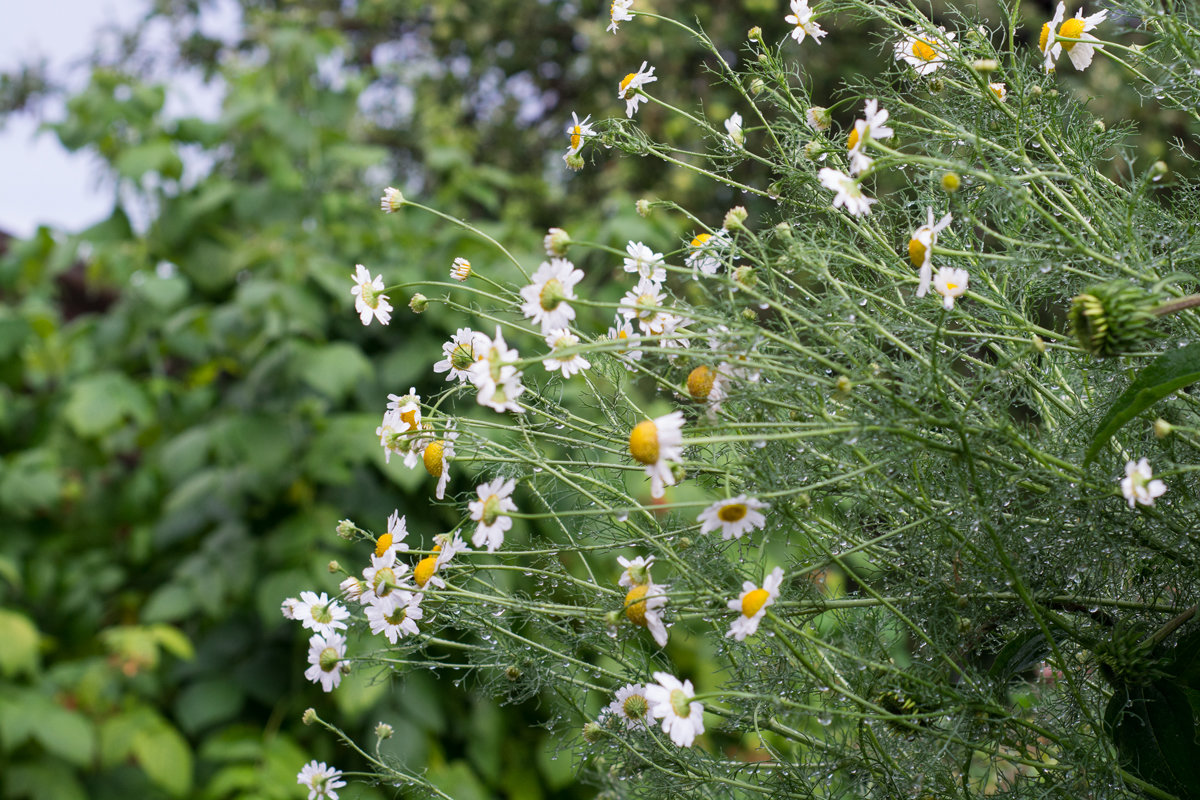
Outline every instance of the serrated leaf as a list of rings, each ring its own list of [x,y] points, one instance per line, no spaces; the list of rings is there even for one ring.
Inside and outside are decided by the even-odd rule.
[[[1085,455],[1084,464],[1091,462],[1100,450],[1117,431],[1132,419],[1158,401],[1176,391],[1200,380],[1200,342],[1162,354],[1141,371],[1132,383],[1114,402],[1099,424]]]
[[[1196,720],[1184,691],[1170,679],[1160,679],[1148,685],[1134,686],[1124,684],[1118,685],[1105,711],[1104,725],[1120,756],[1122,764],[1135,776],[1159,788],[1183,798],[1200,797],[1200,746],[1196,740]]]

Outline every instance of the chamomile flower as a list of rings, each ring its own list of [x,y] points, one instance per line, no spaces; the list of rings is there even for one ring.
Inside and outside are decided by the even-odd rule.
[[[661,333],[670,315],[663,306],[666,296],[659,283],[643,277],[635,287],[624,295],[618,309],[620,314],[628,320],[636,319],[643,334],[656,335]]]
[[[381,598],[374,598],[367,607],[365,613],[372,634],[383,634],[392,644],[396,644],[398,638],[407,635],[418,636],[419,630],[416,621],[424,617],[420,604],[424,598],[422,594],[399,590]]]
[[[656,557],[652,555],[646,557],[638,556],[633,559],[627,559],[620,555],[617,560],[624,570],[618,582],[620,586],[631,588],[635,586],[651,582],[650,569]]]
[[[339,629],[345,630],[346,626],[345,620],[350,616],[348,610],[338,602],[329,598],[323,591],[319,596],[309,590],[300,594],[300,603],[296,609],[295,619],[302,622],[303,627],[324,635],[334,634]]]
[[[697,234],[689,243],[689,253],[685,260],[686,265],[692,268],[694,279],[698,271],[706,275],[715,275],[723,262],[723,257],[730,244],[728,232],[720,229],[715,235],[704,232]]]
[[[625,729],[630,731],[648,729],[652,723],[649,714],[649,702],[646,696],[646,688],[644,684],[628,684],[616,691],[613,701],[600,712],[601,720],[610,717],[614,718],[624,725]]]
[[[749,581],[743,582],[743,589],[738,598],[729,600],[727,605],[730,610],[741,612],[732,623],[725,636],[732,636],[738,641],[743,641],[746,637],[754,634],[768,606],[772,605],[778,596],[783,579],[783,570],[777,566],[765,579],[761,588]]]
[[[923,297],[928,291],[932,276],[931,254],[938,234],[952,222],[952,215],[947,212],[935,225],[934,220],[934,213],[932,207],[927,207],[927,223],[917,228],[913,233],[908,244],[909,259],[913,266],[919,270],[919,277],[920,283],[916,293],[916,297]]]
[[[938,35],[932,35],[922,32],[910,33],[905,39],[894,46],[894,56],[896,60],[904,60],[918,75],[925,76],[937,70],[947,62],[951,43],[955,37],[954,32],[947,33],[944,27],[938,27]]]
[[[554,258],[547,262],[543,262],[532,276],[533,283],[522,288],[520,293],[525,302],[521,306],[521,312],[532,321],[541,325],[543,333],[556,329],[568,327],[576,314],[568,301],[575,299],[574,288],[584,277],[584,273],[566,259]]]
[[[1066,20],[1059,25],[1065,15],[1065,4],[1060,2],[1050,23],[1044,25],[1039,37],[1039,46],[1044,56],[1044,70],[1048,72],[1054,69],[1054,65],[1061,52],[1065,49],[1072,64],[1076,70],[1086,69],[1093,60],[1095,49],[1101,45],[1090,43],[1099,41],[1087,32],[1095,28],[1107,18],[1107,9],[1085,17],[1082,8],[1078,10],[1075,17]],[[1066,39],[1083,41],[1059,41],[1058,36]]]
[[[430,555],[423,557],[413,569],[413,578],[417,587],[423,589],[428,585],[440,588],[445,588],[446,584],[436,573],[459,552],[469,551],[469,548],[456,532],[452,536],[448,534],[441,534],[435,537],[435,544]]]
[[[505,532],[511,529],[513,523],[507,512],[517,511],[517,507],[511,496],[515,486],[515,480],[498,478],[490,482],[479,485],[476,489],[478,500],[469,501],[468,508],[472,519],[478,523],[471,541],[476,548],[486,547],[488,553],[496,551],[503,543]]]
[[[580,121],[576,114],[572,111],[572,122],[566,129],[569,139],[569,147],[563,157],[565,161],[572,156],[578,154],[587,138],[594,136],[594,129],[589,125],[590,115]]]
[[[341,780],[343,773],[339,770],[328,766],[323,762],[314,760],[306,764],[297,775],[297,783],[309,789],[308,800],[338,800],[339,795],[335,790],[346,785],[345,781]]]
[[[445,358],[433,364],[433,372],[440,373],[447,372],[446,381],[456,379],[461,382],[467,382],[470,378],[469,370],[472,364],[481,359],[486,346],[487,336],[468,328],[459,328],[451,339],[441,345]]]
[[[305,677],[312,682],[321,684],[323,691],[330,692],[340,684],[343,672],[343,662],[346,652],[346,639],[338,633],[323,635],[318,633],[310,637],[308,660],[310,666],[305,672]]]
[[[400,191],[392,187],[387,187],[384,192],[381,198],[381,210],[387,213],[394,213],[404,204],[404,198]]]
[[[403,541],[407,536],[406,517],[399,514],[398,510],[394,510],[388,519],[386,532],[377,538],[375,545],[375,555],[383,557],[389,550],[395,552],[407,551],[410,547]]]
[[[1152,470],[1146,458],[1142,458],[1139,462],[1128,461],[1125,468],[1126,476],[1120,483],[1121,490],[1131,510],[1137,504],[1153,506],[1155,499],[1168,491],[1165,483],[1161,480],[1153,478]]]
[[[643,465],[651,481],[651,497],[660,499],[664,494],[664,487],[676,483],[669,461],[678,461],[682,458],[683,440],[681,432],[684,419],[682,412],[676,411],[652,420],[643,420],[632,429],[629,439],[629,447],[632,457]]]
[[[629,241],[626,247],[627,256],[623,259],[623,267],[624,271],[637,274],[641,277],[659,283],[665,280],[666,276],[665,264],[662,253],[655,253],[652,249],[641,242],[636,242]]]
[[[990,82],[988,85],[989,90],[993,93],[998,100],[1003,103],[1006,99],[1007,95],[1007,88],[1005,82]]]
[[[646,582],[633,585],[629,590],[624,601],[624,614],[635,625],[647,628],[659,647],[665,647],[668,640],[668,630],[662,619],[661,612],[667,602],[667,586],[656,584],[648,580]]]
[[[303,605],[299,599],[294,597],[290,597],[281,602],[281,612],[284,618],[290,620],[301,620],[300,614],[303,613]]]
[[[367,584],[363,581],[353,576],[349,576],[339,584],[339,589],[342,595],[346,600],[351,601],[366,602],[362,600],[364,592],[368,590]]]
[[[944,308],[950,311],[954,306],[955,299],[967,291],[969,276],[966,270],[961,268],[941,267],[934,278],[933,283],[935,291],[942,295]]]
[[[420,429],[421,422],[420,395],[416,392],[415,387],[410,387],[409,393],[402,395],[388,394],[388,410],[395,412],[399,421],[398,426],[400,433],[410,433]]]
[[[646,685],[646,697],[650,705],[650,714],[657,719],[662,719],[662,729],[676,745],[683,747],[691,747],[696,736],[704,732],[702,703],[693,700],[695,693],[691,680],[681,681],[666,672],[656,672],[652,674],[656,683]]]
[[[647,68],[648,62],[644,61],[637,73],[629,73],[620,81],[618,97],[626,102],[626,110],[627,118],[631,118],[637,110],[640,103],[645,99],[645,95],[639,91],[642,87],[658,79],[653,75],[654,67]]]
[[[704,403],[713,411],[719,409],[721,403],[727,396],[727,388],[730,378],[728,372],[729,364],[722,364],[715,368],[708,365],[703,364],[694,368],[687,376],[686,385],[688,396],[698,403]]]
[[[641,360],[643,353],[639,346],[642,337],[633,333],[632,324],[628,319],[623,319],[619,314],[614,317],[614,327],[610,327],[607,332],[607,338],[620,342],[624,345],[615,352],[616,356],[624,362],[627,369],[633,370],[632,362]]]
[[[508,347],[498,324],[495,337],[489,340],[485,335],[476,344],[478,357],[468,369],[470,380],[478,390],[478,402],[501,412],[508,410],[520,413],[524,410],[517,404],[516,399],[525,389],[521,382],[522,373],[513,365],[519,358],[518,351]]]
[[[735,149],[740,149],[744,143],[744,132],[742,126],[742,118],[740,114],[735,112],[723,123],[726,130],[729,141]]]
[[[440,500],[444,498],[445,489],[449,478],[449,465],[455,454],[454,444],[458,436],[455,426],[455,421],[451,420],[446,426],[441,438],[435,440],[426,445],[422,457],[427,473],[438,480],[436,491],[436,498]]]
[[[812,20],[813,12],[808,5],[808,0],[791,0],[790,4],[791,14],[785,16],[785,21],[794,26],[790,36],[799,43],[803,42],[806,36],[810,36],[819,44],[821,39],[828,33]]]
[[[566,356],[560,355],[559,351],[572,347],[579,344],[580,339],[565,328],[548,332],[545,338],[546,343],[553,349],[549,357],[543,359],[543,364],[548,371],[561,370],[563,377],[567,378],[590,367],[590,362],[585,359],[581,353]]]
[[[369,325],[373,317],[378,320],[381,324],[386,325],[390,322],[392,307],[387,296],[383,293],[384,287],[382,274],[372,278],[370,272],[360,263],[356,268],[356,272],[352,277],[356,284],[350,290],[355,299],[355,307],[363,325]]]
[[[633,16],[629,10],[633,4],[633,0],[613,0],[610,7],[610,23],[606,30],[614,34],[617,32],[620,22],[632,20]]]
[[[830,112],[827,108],[819,106],[812,106],[807,109],[805,113],[805,119],[808,125],[814,130],[818,132],[824,132],[829,130],[832,120]]]
[[[469,278],[472,273],[472,268],[470,262],[466,259],[461,257],[457,257],[453,260],[450,272],[451,278],[460,282],[464,282]]]
[[[834,208],[845,206],[846,211],[853,215],[858,216],[869,214],[871,205],[877,201],[864,195],[858,182],[853,178],[839,171],[828,168],[822,168],[819,173],[819,179],[824,187],[837,193],[832,202]]]
[[[385,597],[399,588],[409,569],[408,564],[396,561],[396,550],[387,549],[382,555],[371,555],[371,564],[363,570],[364,587],[359,598],[360,604],[364,605],[377,598]]]
[[[763,528],[765,524],[765,517],[760,511],[770,506],[744,494],[735,497],[715,502],[699,514],[697,521],[701,523],[701,534],[720,530],[723,539],[740,538],[749,531]]]
[[[864,153],[869,141],[891,138],[894,132],[891,128],[884,126],[890,114],[887,110],[879,108],[877,99],[866,100],[864,111],[864,119],[856,120],[854,128],[847,137],[847,148],[851,163],[850,174],[857,175],[868,169],[874,161]]]

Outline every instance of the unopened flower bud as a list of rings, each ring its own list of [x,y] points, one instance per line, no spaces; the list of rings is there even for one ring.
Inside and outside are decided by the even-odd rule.
[[[994,72],[998,69],[998,62],[994,59],[980,59],[972,62],[971,66],[973,70],[979,73],[986,74]]]
[[[776,234],[780,237],[786,239],[791,239],[793,235],[792,226],[786,222],[780,222],[775,227]]]
[[[342,571],[340,564],[337,560],[331,560],[328,564],[328,570],[331,574],[335,574]]]
[[[1168,171],[1168,166],[1164,161],[1158,160],[1151,166],[1150,171],[1152,175],[1152,180],[1156,182],[1166,175]]]
[[[389,724],[380,721],[375,728],[375,734],[379,740],[385,740],[389,738],[393,735],[394,731],[393,727]]]
[[[756,42],[762,42],[762,31],[759,26],[755,26],[750,28],[747,35],[748,40]]]
[[[1096,133],[1102,133],[1106,131],[1106,126],[1103,120],[1098,119],[1093,122],[1092,127]]]
[[[1144,290],[1125,280],[1119,279],[1091,287],[1085,292],[1075,297],[1068,314],[1072,330],[1083,349],[1096,356],[1112,356],[1132,348],[1151,336],[1150,323],[1155,317],[1156,299]]]
[[[543,244],[547,255],[560,257],[564,257],[571,242],[570,236],[564,229],[557,227],[552,227],[548,231],[543,240]]]
[[[514,682],[522,676],[522,672],[516,665],[510,665],[505,670],[505,676],[507,680]]]
[[[765,83],[759,78],[754,78],[750,84],[750,91],[754,96],[758,96],[765,88]]]
[[[927,82],[927,86],[930,92],[934,94],[938,94],[944,91],[945,85],[944,81],[939,78],[932,78]]]
[[[765,64],[770,61],[770,57],[768,53],[764,52],[760,52],[757,57],[757,61],[760,63]]]
[[[1033,334],[1032,339],[1032,345],[1036,351],[1043,354],[1046,350],[1046,344],[1043,338],[1036,334]]]
[[[955,172],[951,171],[943,174],[940,180],[941,188],[948,193],[954,193],[961,187],[961,177]]]
[[[646,218],[649,216],[651,209],[650,201],[646,199],[639,199],[636,203],[636,210],[640,217]]]
[[[743,228],[743,224],[748,216],[747,210],[742,206],[735,206],[728,211],[724,218],[723,225],[724,229],[731,231]]]
[[[1040,97],[1044,92],[1043,88],[1038,85],[1034,85],[1029,88],[1029,94],[1033,97]]]
[[[603,730],[596,722],[588,722],[583,727],[582,732],[582,736],[585,741],[589,743],[596,743],[603,737]]]
[[[337,535],[341,538],[348,540],[352,539],[358,527],[349,519],[340,520],[335,530]]]
[[[302,723],[307,726],[312,724],[316,721],[317,717],[315,709],[309,707],[302,713]]]
[[[756,281],[756,272],[751,266],[745,265],[740,265],[734,270],[733,275],[735,282],[744,287],[748,288],[754,285]]]
[[[1160,417],[1155,420],[1154,427],[1154,433],[1157,438],[1161,439],[1165,438],[1171,434],[1173,430],[1173,426],[1168,422]]]
[[[428,308],[428,298],[424,295],[420,293],[416,293],[411,297],[409,305],[410,309],[415,313],[422,313]]]
[[[804,147],[802,152],[805,158],[811,161],[815,161],[825,150],[825,144],[816,140],[810,140]]]
[[[742,309],[741,315],[747,322],[756,322],[758,318],[757,310],[747,307]]]
[[[854,385],[850,378],[845,375],[840,375],[835,382],[835,389],[841,396],[849,395],[852,390]]]

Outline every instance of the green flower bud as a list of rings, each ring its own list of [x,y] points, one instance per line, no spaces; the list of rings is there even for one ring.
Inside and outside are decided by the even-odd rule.
[[[762,31],[759,26],[755,26],[750,28],[747,35],[748,40],[758,42],[762,42]]]
[[[731,231],[743,228],[743,224],[749,214],[743,206],[735,206],[729,210],[725,216],[723,223],[724,229]]]
[[[1153,333],[1148,326],[1155,317],[1156,298],[1125,280],[1119,279],[1091,287],[1086,292],[1075,297],[1068,314],[1072,331],[1083,348],[1093,355],[1105,357],[1115,355],[1132,348],[1149,338]]]
[[[1173,426],[1168,422],[1160,417],[1155,420],[1154,427],[1154,434],[1159,439],[1165,438],[1171,434],[1173,430]]]
[[[941,187],[946,192],[951,194],[957,191],[961,185],[961,177],[956,173],[951,171],[943,174],[940,180]]]
[[[422,313],[428,308],[428,298],[424,295],[420,293],[416,293],[412,297],[409,304],[410,309],[415,313]]]

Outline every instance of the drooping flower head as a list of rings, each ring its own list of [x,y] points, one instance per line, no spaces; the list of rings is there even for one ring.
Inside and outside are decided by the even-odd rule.
[[[934,213],[932,207],[927,207],[927,223],[919,227],[913,232],[908,245],[908,252],[910,261],[914,267],[918,268],[920,284],[916,293],[917,297],[923,297],[928,291],[932,276],[931,254],[938,234],[952,222],[952,215],[947,212],[935,225],[934,220]]]
[[[624,601],[624,611],[626,618],[635,625],[647,628],[659,647],[665,647],[668,640],[668,630],[662,619],[661,613],[667,602],[667,586],[654,583],[648,579],[645,583],[634,584],[628,591]]]
[[[697,270],[706,275],[712,275],[716,274],[723,262],[723,258],[730,245],[729,234],[724,230],[719,230],[715,235],[704,232],[697,234],[688,245],[689,253],[685,260],[685,264],[693,269],[693,276],[695,279]]]
[[[724,123],[730,144],[736,149],[740,149],[743,145],[745,140],[744,133],[742,126],[742,118],[740,114],[735,111]]]
[[[1101,45],[1090,44],[1098,40],[1087,32],[1095,28],[1107,18],[1107,9],[1085,17],[1081,7],[1077,12],[1075,17],[1064,21],[1065,7],[1064,2],[1059,2],[1052,20],[1043,26],[1039,38],[1039,47],[1044,56],[1043,67],[1046,72],[1052,71],[1061,52],[1065,49],[1072,64],[1076,70],[1082,70],[1088,67],[1093,59],[1095,49]],[[1082,41],[1059,41],[1059,37],[1070,40],[1084,40]]]
[[[427,473],[438,480],[436,491],[437,500],[443,499],[449,476],[449,465],[455,454],[455,442],[458,437],[455,420],[451,420],[447,424],[441,437],[426,445],[422,457]]]
[[[790,4],[791,14],[785,16],[785,21],[794,26],[790,35],[798,43],[802,43],[807,35],[812,37],[819,45],[826,32],[812,19],[813,12],[808,5],[808,0],[791,0]]]
[[[631,118],[637,110],[639,105],[646,97],[639,92],[640,88],[652,82],[657,81],[657,77],[653,76],[654,67],[647,68],[648,62],[644,61],[637,72],[627,74],[620,82],[619,87],[618,98],[625,101],[627,118]]]
[[[468,369],[470,380],[478,390],[478,402],[499,411],[524,412],[516,400],[525,389],[521,381],[522,373],[515,365],[519,358],[518,351],[507,346],[498,324],[495,337],[489,341],[485,335],[476,345],[479,357]]]
[[[651,480],[651,495],[655,498],[662,498],[666,485],[673,485],[675,481],[669,462],[681,460],[683,440],[681,432],[684,419],[682,412],[676,411],[652,420],[644,420],[632,429],[629,439],[629,450],[634,459],[644,465],[647,474]]]
[[[870,206],[877,201],[864,195],[858,181],[842,172],[828,168],[822,168],[819,173],[819,179],[824,187],[837,193],[832,202],[833,208],[845,207],[846,211],[855,216],[870,214]]]
[[[728,609],[739,612],[739,616],[732,622],[726,636],[732,636],[738,641],[743,641],[746,637],[754,634],[768,606],[772,605],[778,596],[783,579],[783,570],[777,566],[765,579],[761,588],[749,581],[743,582],[743,589],[738,598],[729,600]]]
[[[457,257],[453,260],[450,274],[452,279],[460,282],[464,282],[469,278],[472,273],[472,268],[470,262],[466,259],[461,257]]]
[[[567,127],[566,131],[569,138],[568,152],[562,157],[566,160],[579,153],[587,138],[594,136],[594,129],[589,125],[590,115],[580,121],[576,114],[572,111],[572,123]]]
[[[453,337],[442,345],[442,350],[445,357],[433,365],[433,372],[440,373],[447,372],[446,381],[454,379],[465,382],[470,379],[470,366],[482,358],[487,342],[486,335],[467,328],[459,328]]]
[[[633,16],[629,10],[633,4],[633,0],[612,0],[610,8],[610,23],[606,30],[614,34],[617,32],[620,22],[632,20]]]
[[[386,325],[390,322],[392,307],[387,296],[383,293],[384,287],[382,275],[372,277],[370,273],[363,265],[359,264],[356,268],[356,272],[352,277],[355,283],[350,292],[355,298],[355,307],[363,325],[369,325],[373,317],[378,320],[381,324]]]

